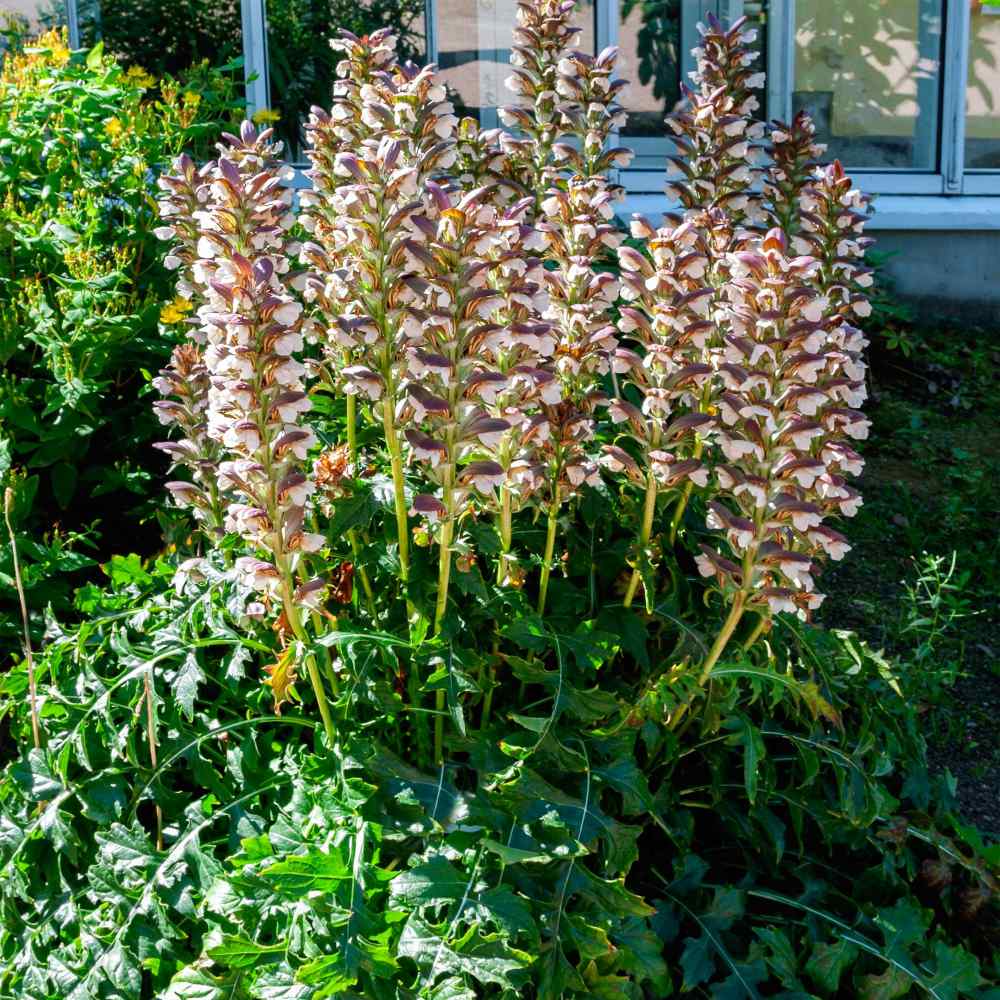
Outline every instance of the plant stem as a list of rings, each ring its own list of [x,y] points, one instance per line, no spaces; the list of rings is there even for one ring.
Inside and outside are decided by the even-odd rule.
[[[29,700],[34,748],[38,749],[41,745],[36,680],[26,599],[21,575],[17,545],[11,519],[11,512],[13,504],[13,490],[9,487],[5,490],[4,503],[4,515],[10,539],[16,588],[18,593],[22,619],[24,642],[24,653],[27,665],[29,688]]]
[[[699,686],[703,687],[708,682],[713,668],[724,651],[744,612],[746,596],[745,592],[741,590],[735,596],[729,614],[715,640],[703,665],[699,680]]]
[[[398,435],[395,427],[392,397],[388,392],[383,402],[383,424],[385,437],[390,456],[398,539],[400,567],[400,579],[406,592],[409,580],[409,539],[408,518],[406,504],[402,454]],[[407,596],[408,607],[410,602]]]
[[[454,464],[449,464],[445,471],[445,481],[443,489],[443,502],[447,511],[441,530],[439,549],[439,567],[438,586],[434,625],[434,635],[439,636],[446,612],[450,579],[452,555],[451,549],[454,531]],[[443,760],[443,732],[444,726],[445,692],[442,688],[435,692],[434,751],[434,762],[440,764]]]
[[[759,618],[758,622],[753,631],[743,645],[743,650],[747,651],[753,646],[764,630],[768,622],[768,617],[762,613]]]
[[[351,528],[347,530],[347,537],[351,547],[355,567],[362,586],[369,612],[374,621],[376,611],[372,587],[366,571],[359,563],[361,550],[355,529]]]
[[[357,405],[356,396],[352,393],[346,395],[346,421],[349,456],[353,476],[357,476],[357,459],[358,455],[357,436]]]
[[[544,614],[546,603],[548,586],[554,552],[560,502],[558,484],[554,489],[554,496],[549,510],[546,543],[541,573],[537,610],[539,615]]]
[[[671,521],[669,540],[672,548],[675,544],[679,527],[694,487],[694,483],[689,479],[685,485]],[[703,441],[699,437],[692,452],[692,457],[697,459],[701,457],[703,446]]]
[[[335,736],[335,729],[326,697],[322,679],[314,656],[310,651],[305,658],[307,671],[328,741],[333,744]],[[282,559],[278,566],[283,574],[283,602],[285,614],[294,635],[301,643],[306,644],[307,638],[298,610],[294,603],[290,576]]]
[[[502,585],[507,573],[507,564],[512,542],[512,520],[511,497],[508,487],[505,483],[500,487],[501,503],[499,532],[501,545],[501,555],[498,562],[496,579],[497,585]]]
[[[151,674],[151,669],[144,674],[144,683],[147,720],[147,735],[152,767],[154,771],[158,768],[157,747],[155,729],[155,716]],[[162,810],[160,805],[156,802],[155,806],[156,824],[156,838],[157,850],[163,851],[162,829],[163,825]]]
[[[484,696],[480,726],[481,731],[485,729],[489,722],[491,711],[496,671],[495,665],[492,661],[489,668],[489,686]],[[498,656],[499,650],[499,640],[495,640],[492,653],[494,661]]]
[[[648,471],[643,517],[640,532],[640,548],[645,549],[651,537],[657,494],[657,484],[652,471]],[[641,578],[641,571],[635,567],[623,603],[626,608],[630,607],[638,588]]]

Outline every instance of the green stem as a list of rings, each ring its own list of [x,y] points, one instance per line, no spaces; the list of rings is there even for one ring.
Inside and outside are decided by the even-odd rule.
[[[544,614],[546,603],[548,586],[554,552],[560,502],[558,485],[556,485],[552,502],[549,510],[546,543],[541,573],[537,610],[539,615]]]
[[[672,548],[675,544],[679,527],[694,487],[694,483],[689,479],[685,485],[671,521],[669,540]],[[701,457],[703,446],[703,441],[699,437],[692,452],[692,457],[697,459]]]
[[[640,532],[640,549],[645,549],[649,542],[651,536],[657,496],[657,484],[651,469],[647,474],[647,483],[642,522]],[[637,591],[641,578],[641,571],[635,567],[623,603],[626,608],[630,607]]]
[[[743,650],[746,651],[753,647],[759,637],[764,630],[768,622],[768,616],[762,613],[759,618],[758,622],[753,631],[743,645]]]
[[[376,616],[376,611],[373,592],[369,577],[364,567],[360,565],[361,548],[355,530],[351,528],[346,531],[351,546],[354,562],[365,596],[367,607],[373,620]]]
[[[734,598],[729,614],[715,640],[703,665],[699,679],[699,686],[703,688],[710,678],[711,673],[716,663],[724,651],[744,612],[746,596],[745,591],[739,591]]]
[[[400,567],[400,578],[405,592],[409,581],[409,532],[405,493],[405,485],[401,447],[394,420],[394,411],[391,395],[387,393],[383,402],[383,424],[385,437],[390,456],[398,539]]]
[[[325,693],[321,676],[314,656],[311,652],[306,654],[306,669],[316,698],[319,711],[328,741],[333,744],[335,736],[335,729]],[[279,567],[283,576],[283,601],[285,614],[293,633],[299,641],[305,645],[307,638],[298,609],[294,604],[291,579],[283,560],[279,560]]]
[[[355,394],[346,394],[346,422],[349,453],[352,475],[357,476],[357,460],[358,456],[357,433],[357,402]]]
[[[505,483],[500,489],[501,495],[501,504],[499,529],[501,548],[501,553],[497,568],[496,583],[502,585],[507,575],[507,566],[512,540],[512,517],[511,494]]]
[[[484,696],[480,726],[480,731],[485,730],[490,720],[496,672],[495,662],[492,661],[489,668],[489,686]],[[499,648],[499,640],[495,640],[493,647],[493,661],[498,658]]]
[[[439,550],[439,569],[437,597],[434,622],[434,635],[439,636],[446,612],[452,560],[452,543],[454,531],[454,499],[453,495],[454,465],[450,464],[445,471],[445,480],[443,490],[443,502],[447,512],[441,527]],[[439,689],[435,694],[434,749],[434,761],[439,764],[443,761],[443,739],[445,700],[445,690]]]

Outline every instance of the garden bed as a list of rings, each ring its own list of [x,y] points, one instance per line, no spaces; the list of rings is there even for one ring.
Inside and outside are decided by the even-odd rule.
[[[866,453],[867,465],[859,484],[866,502],[852,526],[852,557],[829,570],[823,579],[830,593],[819,618],[826,625],[851,629],[912,669],[928,671],[928,691],[937,694],[923,707],[933,766],[948,769],[957,779],[957,798],[965,818],[988,831],[1000,831],[1000,663],[1000,568],[1000,510],[996,501],[1000,478],[1000,385],[995,375],[1000,361],[1000,332],[965,328],[941,329],[913,335],[909,356],[883,349],[878,335],[872,350],[872,435]],[[955,553],[955,567],[949,586],[924,591],[925,607],[915,607],[909,592],[928,568],[922,552],[945,559],[944,572]],[[906,627],[908,622],[925,618],[933,592],[939,593],[941,614],[958,616],[924,650],[929,624]]]

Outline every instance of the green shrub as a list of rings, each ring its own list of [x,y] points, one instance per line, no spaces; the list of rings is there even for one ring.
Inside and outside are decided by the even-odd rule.
[[[184,310],[159,259],[151,229],[156,209],[149,193],[159,171],[181,148],[194,146],[204,154],[237,109],[230,79],[201,65],[179,79],[155,81],[140,69],[123,70],[98,47],[87,53],[70,53],[60,32],[51,32],[4,57],[0,86],[0,480],[15,486],[17,524],[31,540],[26,546],[27,576],[37,606],[66,597],[68,584],[54,576],[80,566],[85,556],[62,554],[70,532],[85,532],[100,518],[100,531],[137,532],[139,519],[127,513],[148,494],[149,442],[156,426],[140,398],[147,380],[144,372],[155,367],[174,341]],[[1,548],[0,579],[10,585],[10,552]]]

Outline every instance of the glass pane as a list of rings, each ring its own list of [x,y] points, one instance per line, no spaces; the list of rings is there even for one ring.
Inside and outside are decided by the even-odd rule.
[[[1000,170],[1000,7],[984,5],[980,0],[972,0],[968,70],[965,163],[966,169]]]
[[[619,42],[621,53],[621,75],[631,81],[621,103],[629,115],[622,135],[624,144],[628,144],[626,137],[647,137],[662,138],[665,132],[664,119],[680,100],[680,69],[681,51],[680,28],[680,3],[676,0],[622,0],[620,7]]]
[[[943,0],[841,0],[797,0],[793,110],[807,109],[817,124],[817,138],[829,146],[828,156],[841,159],[850,168],[906,168],[932,171],[937,165]]]
[[[205,60],[214,68],[230,64],[242,55],[242,24],[239,0],[155,0],[77,0],[82,45],[89,46],[102,39],[106,51],[115,54],[127,67],[138,66],[157,78],[166,73],[176,77]],[[234,75],[241,78],[242,70],[235,66]]]
[[[65,0],[4,0],[0,5],[0,33],[5,38],[14,39],[36,34],[53,27],[66,25],[67,21]],[[0,52],[5,44],[0,40]]]
[[[271,110],[280,116],[276,127],[286,142],[291,158],[297,162],[302,160],[303,124],[312,106],[330,107],[332,100],[332,86],[336,78],[335,67],[341,56],[330,47],[329,41],[342,28],[361,36],[388,25],[397,32],[397,51],[405,58],[422,63],[425,54],[424,0],[266,0]]]
[[[437,10],[438,65],[451,93],[458,114],[475,116],[486,127],[497,126],[496,107],[513,103],[515,99],[503,84],[508,75],[509,53],[516,12],[516,0],[437,0]],[[575,21],[581,29],[575,47],[588,52],[595,52],[594,9],[592,0],[578,4]]]

